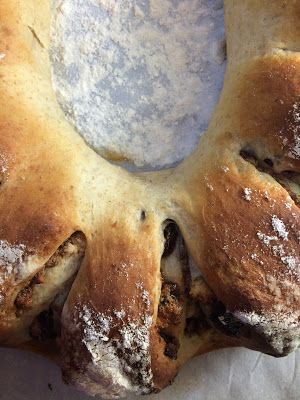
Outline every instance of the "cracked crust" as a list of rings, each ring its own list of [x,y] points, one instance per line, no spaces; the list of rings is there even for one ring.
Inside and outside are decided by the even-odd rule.
[[[298,23],[299,1],[225,1],[229,61],[223,92],[207,132],[195,153],[175,169],[152,173],[135,175],[111,165],[93,152],[66,122],[53,94],[48,56],[49,40],[50,2],[43,0],[5,0],[0,5],[0,52],[4,54],[0,61],[0,262],[0,340],[2,344],[30,348],[49,356],[48,341],[44,345],[34,341],[27,343],[30,328],[42,311],[58,309],[62,313],[60,347],[64,378],[86,392],[112,398],[132,392],[145,393],[160,390],[171,382],[182,365],[193,356],[222,347],[242,345],[279,356],[295,349],[299,343],[300,266],[299,253],[300,211],[294,200],[299,194],[300,143],[299,59],[300,37]],[[171,256],[168,260],[177,272],[172,277],[180,287],[180,310],[171,329],[168,325],[172,319],[164,315],[164,325],[160,324],[158,314],[160,302],[168,295],[161,288],[163,279],[162,258]],[[174,258],[175,239],[163,232],[167,220],[176,221],[189,255],[202,274],[201,296],[195,294],[195,285],[188,286],[180,274],[186,271],[186,263],[180,252]],[[83,238],[84,253],[74,250],[71,257],[58,257],[53,270],[61,272],[38,283],[47,299],[38,304],[33,280],[62,245],[75,233],[79,231]],[[191,317],[189,308],[198,308],[202,323],[197,334],[186,333],[186,320]],[[32,305],[22,311],[22,320],[18,312],[20,292],[32,284]],[[29,299],[21,296],[23,305]],[[176,290],[167,296],[177,296]],[[173,346],[167,349],[168,339]],[[57,304],[57,295],[63,296]]]

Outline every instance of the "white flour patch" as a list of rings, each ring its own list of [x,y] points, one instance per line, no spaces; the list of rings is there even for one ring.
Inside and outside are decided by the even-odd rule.
[[[52,26],[52,51],[53,81],[58,99],[67,117],[85,139],[96,151],[113,153],[133,161],[137,167],[157,168],[176,163],[188,155],[196,146],[200,136],[206,129],[221,89],[225,70],[223,4],[221,0],[129,0],[116,1],[108,0],[54,0],[54,16]]]
[[[292,204],[290,203],[285,203],[285,207],[289,210],[293,209],[292,208]]]
[[[263,233],[259,231],[258,233],[257,231],[257,235],[260,240],[267,246],[268,246],[271,241],[275,241],[279,239],[278,238],[277,236],[270,236]]]
[[[272,246],[272,251],[275,256],[281,257],[285,255],[285,251],[283,246],[282,244],[280,245],[276,245]]]
[[[22,264],[24,254],[26,249],[25,245],[21,244],[17,245],[13,245],[9,244],[6,240],[0,240],[0,284],[4,282],[7,279],[14,274],[18,273],[20,268]]]
[[[255,253],[254,253],[250,255],[250,258],[255,261],[261,265],[264,265],[264,262],[260,260],[258,255]]]
[[[23,260],[26,249],[25,245],[21,244],[17,245],[13,245],[9,243],[5,240],[0,240],[0,286],[9,280],[19,278],[20,273],[23,265]],[[4,289],[0,287],[0,305],[4,301],[5,297]]]
[[[225,166],[221,166],[221,170],[226,173],[229,172],[229,167]]]
[[[273,215],[272,218],[272,226],[274,230],[278,235],[281,238],[287,241],[289,233],[286,228],[285,225],[282,220],[280,220],[277,216]]]
[[[293,130],[294,134],[294,146],[291,150],[290,154],[289,155],[294,158],[299,159],[300,155],[300,129],[299,131],[300,125],[300,106],[298,102],[293,105],[293,109],[292,113],[294,120]]]
[[[299,281],[300,277],[300,260],[294,249],[288,249],[288,238],[289,234],[283,221],[278,218],[277,216],[273,215],[271,221],[272,228],[276,232],[278,236],[270,236],[263,233],[259,231],[257,235],[259,239],[263,244],[271,249],[273,255],[280,260],[280,262],[287,268],[283,271],[284,276],[291,276]],[[283,241],[285,243],[278,243],[279,241]],[[252,260],[254,258],[251,256]],[[272,243],[275,241],[276,243]]]
[[[0,240],[0,263],[1,267],[6,268],[8,272],[9,272],[13,265],[21,263],[25,250],[25,245],[21,244],[17,245],[13,245],[9,244],[6,240]]]
[[[254,312],[243,312],[237,311],[233,314],[243,322],[256,328],[256,330],[266,336],[272,347],[282,354],[283,353],[295,350],[300,345],[299,339],[300,335],[299,312],[290,313],[281,311],[273,310],[275,311],[261,314]]]
[[[139,317],[133,318],[122,308],[118,309],[109,310],[105,313],[97,312],[89,305],[84,305],[78,309],[78,315],[79,319],[76,323],[76,326],[81,325],[83,329],[83,333],[82,342],[85,346],[90,354],[92,362],[87,367],[88,372],[82,376],[79,385],[84,388],[92,395],[98,394],[105,398],[111,395],[111,389],[120,396],[124,396],[127,391],[147,394],[152,386],[152,377],[150,350],[150,329],[152,322],[152,317],[149,312],[150,306],[150,299],[148,291],[144,290],[143,286],[140,282],[138,288],[140,292],[137,297],[143,302],[143,310]]]
[[[246,201],[250,202],[251,200],[252,190],[249,188],[244,188],[243,192],[243,196]]]
[[[286,133],[283,129],[280,132],[282,138],[282,142],[285,147],[288,142],[286,135],[287,131],[293,135],[293,143],[288,148],[288,156],[295,159],[300,159],[300,103],[296,101],[293,105],[291,110],[289,111],[287,120],[288,124]]]

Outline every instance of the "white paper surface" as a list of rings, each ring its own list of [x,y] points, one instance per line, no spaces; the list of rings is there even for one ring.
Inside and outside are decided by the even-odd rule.
[[[177,377],[174,384],[157,395],[143,397],[144,400],[257,400],[300,400],[300,352],[292,353],[288,357],[277,359],[252,351],[241,349],[225,349],[199,357],[187,364]],[[40,356],[15,350],[0,349],[0,400],[87,400],[92,398],[80,393],[62,383],[59,368]]]

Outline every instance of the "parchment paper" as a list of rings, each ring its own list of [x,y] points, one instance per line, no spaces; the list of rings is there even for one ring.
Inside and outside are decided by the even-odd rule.
[[[157,400],[281,400],[300,400],[300,352],[292,353],[288,357],[277,359],[255,352],[243,349],[226,349],[205,355],[191,361],[178,375],[173,385],[157,395],[153,395],[142,399]],[[62,383],[59,368],[52,363],[36,355],[15,350],[0,349],[0,400],[87,400],[92,398],[80,393]]]

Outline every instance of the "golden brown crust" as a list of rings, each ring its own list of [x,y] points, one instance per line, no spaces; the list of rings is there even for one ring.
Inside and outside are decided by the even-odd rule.
[[[299,244],[300,215],[299,206],[300,126],[299,121],[299,83],[300,57],[293,49],[280,50],[267,38],[269,32],[261,29],[251,37],[247,28],[255,19],[259,21],[265,17],[278,31],[300,11],[297,2],[249,2],[227,1],[227,21],[229,65],[221,98],[207,133],[202,140],[202,147],[179,167],[176,176],[180,183],[175,186],[177,192],[182,183],[188,196],[181,191],[178,202],[188,211],[189,216],[181,217],[180,225],[187,243],[208,284],[229,310],[241,319],[243,323],[255,325],[260,334],[265,335],[265,351],[275,354],[286,353],[298,346],[299,334],[299,275],[300,271]],[[251,19],[244,28],[241,21],[246,17]],[[241,37],[250,41],[242,48]],[[287,40],[284,32],[281,40]]]
[[[227,52],[230,65],[235,64],[237,65],[244,61],[250,60],[258,56],[262,57],[274,49],[281,49],[288,50],[292,52],[299,51],[300,33],[299,25],[300,9],[298,0],[276,0],[269,2],[266,0],[245,0],[239,2],[235,0],[225,0],[226,33],[227,43]]]
[[[5,0],[0,5],[0,39],[2,56],[0,62],[0,295],[0,339],[3,344],[30,348],[47,353],[47,347],[34,341],[28,343],[30,331],[42,312],[62,312],[61,352],[65,380],[90,393],[108,397],[126,395],[129,391],[145,393],[161,389],[171,382],[182,365],[193,356],[222,347],[243,345],[277,355],[284,355],[299,344],[300,288],[299,231],[300,106],[299,99],[300,61],[299,1],[225,0],[229,60],[223,92],[207,133],[195,153],[175,169],[156,173],[133,175],[109,164],[94,153],[66,122],[53,94],[48,56],[50,4],[47,0]],[[196,296],[191,287],[191,256],[203,275],[201,279],[208,297]],[[180,226],[174,238],[164,235],[165,223],[171,219]],[[161,291],[162,280],[180,286],[179,294]],[[51,267],[40,283],[32,281],[47,265]],[[180,232],[184,235],[180,246],[187,247],[190,258],[177,249]],[[162,266],[167,258],[173,273],[166,279]],[[73,232],[79,232],[80,243],[70,243]],[[63,243],[68,250],[59,257],[54,256]],[[169,307],[161,307],[165,296],[169,296]],[[163,310],[163,317],[158,315],[159,309]]]
[[[249,61],[241,66],[238,77],[230,76],[230,82],[231,94],[224,92],[225,100],[230,94],[231,102],[226,107],[226,111],[235,116],[233,120],[223,121],[225,130],[236,136],[232,140],[238,140],[242,145],[251,144],[259,149],[262,155],[273,155],[274,162],[281,165],[274,165],[283,170],[292,170],[299,173],[298,135],[299,123],[297,117],[299,102],[299,84],[300,74],[299,70],[300,62],[299,56],[292,54],[276,53]]]

